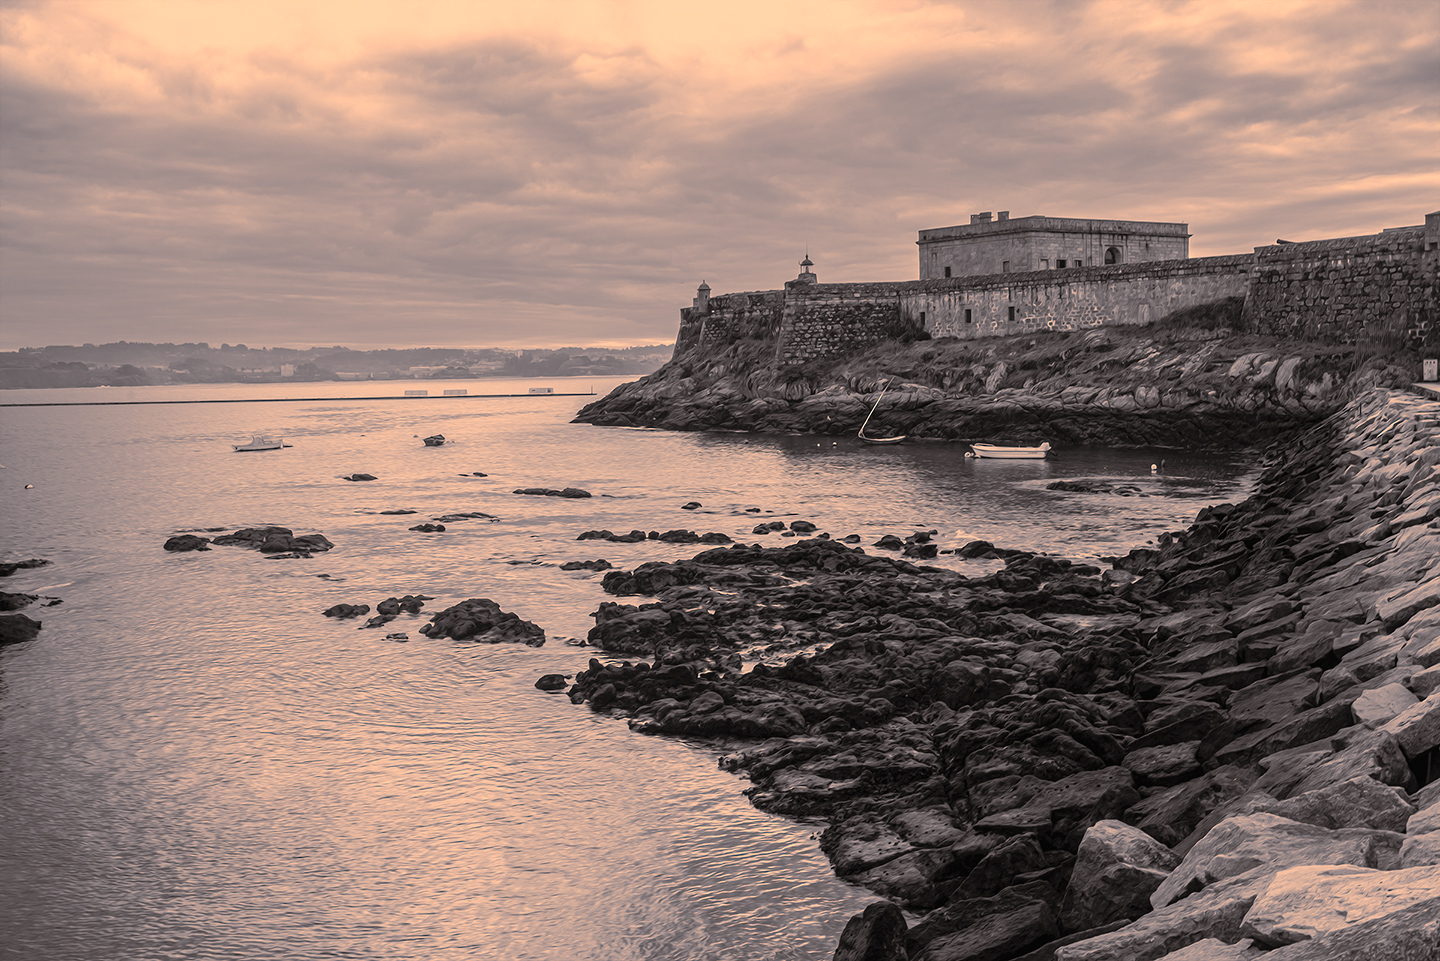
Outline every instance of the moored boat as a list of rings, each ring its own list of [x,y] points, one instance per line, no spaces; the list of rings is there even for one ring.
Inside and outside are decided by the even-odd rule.
[[[908,435],[903,434],[884,437],[873,437],[865,435],[865,429],[876,410],[888,387],[890,381],[887,379],[877,399],[857,432],[858,439],[865,443],[875,445],[885,445],[896,444],[905,440]]]
[[[249,443],[232,445],[234,452],[276,450],[291,445],[285,445],[282,438],[274,438],[264,435],[253,435]]]
[[[1026,447],[1002,446],[979,443],[974,443],[970,445],[976,457],[980,458],[1003,459],[1044,459],[1051,450],[1051,446],[1047,441],[1038,446]]]
[[[425,446],[430,447],[437,447],[442,446],[446,443],[446,439],[443,434],[437,434],[426,437],[422,439]]]

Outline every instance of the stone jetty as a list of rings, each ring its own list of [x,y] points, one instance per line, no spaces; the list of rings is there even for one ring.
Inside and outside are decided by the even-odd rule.
[[[1440,401],[1401,391],[1375,388],[1273,450],[1250,498],[1202,510],[1189,528],[1099,567],[999,547],[1005,568],[978,578],[852,547],[822,535],[772,548],[744,544],[707,550],[690,559],[607,572],[590,644],[637,660],[590,664],[567,690],[572,701],[626,716],[636,731],[720,739],[730,748],[721,765],[749,778],[751,802],[766,810],[827,820],[820,844],[837,874],[873,891],[878,900],[837,935],[836,961],[1120,961],[1234,959],[1440,959],[1440,471]]]

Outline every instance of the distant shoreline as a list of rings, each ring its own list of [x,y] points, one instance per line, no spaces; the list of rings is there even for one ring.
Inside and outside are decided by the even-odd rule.
[[[392,395],[353,397],[213,398],[150,400],[82,401],[55,401],[16,403],[0,403],[0,408],[69,406],[114,406],[290,402],[403,400],[408,401],[437,400],[454,400],[521,397],[534,398],[547,398],[595,396],[595,390],[584,392],[562,393],[454,394],[428,396],[406,395]]]

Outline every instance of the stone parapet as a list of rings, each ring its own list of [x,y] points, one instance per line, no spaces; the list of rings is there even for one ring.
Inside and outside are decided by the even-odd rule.
[[[1415,348],[1440,342],[1440,248],[1431,245],[1430,215],[1426,225],[1387,230],[1373,235],[1273,245],[1255,248],[1255,266],[1245,310],[1245,325],[1251,331],[1303,340],[1336,343],[1384,342],[1390,346]]]
[[[1246,295],[1253,256],[1248,254],[1118,265],[996,274],[920,282],[905,286],[899,293],[902,321],[920,325],[933,336],[969,339],[1045,330],[1064,331],[1115,325],[1143,325],[1188,307]]]

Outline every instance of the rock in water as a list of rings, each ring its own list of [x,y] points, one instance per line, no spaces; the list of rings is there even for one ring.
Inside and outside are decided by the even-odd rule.
[[[537,647],[546,643],[543,629],[531,622],[523,620],[513,613],[503,611],[497,603],[490,599],[472,598],[437,613],[430,623],[420,628],[420,633],[429,637],[448,636],[457,640],[471,640],[495,643],[514,641]]]
[[[42,622],[34,620],[23,614],[0,615],[0,646],[31,640],[37,636],[42,626]]]

